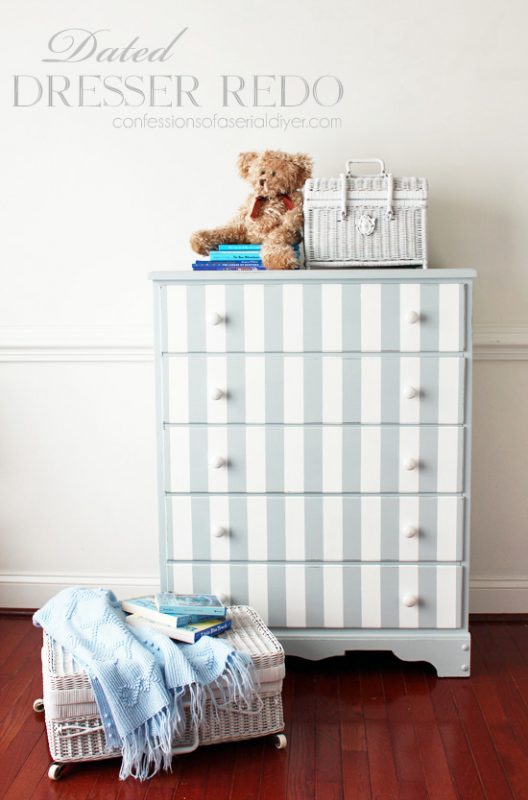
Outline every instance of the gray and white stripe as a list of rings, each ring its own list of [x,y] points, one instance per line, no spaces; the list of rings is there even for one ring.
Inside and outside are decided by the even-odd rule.
[[[465,428],[453,426],[357,426],[193,425],[167,427],[165,433],[168,458],[165,489],[170,492],[185,493],[201,492],[222,493],[301,493],[305,492],[344,493],[454,493],[463,491],[463,453]]]
[[[340,424],[344,423],[457,424],[464,421],[464,379],[465,361],[462,356],[398,356],[243,354],[215,355],[166,355],[164,365],[168,390],[166,396],[165,423],[299,423]]]
[[[232,604],[247,604],[255,608],[270,626],[295,628],[414,629],[460,628],[463,568],[455,565],[367,565],[303,564],[177,563],[169,562],[167,566],[169,588],[182,593],[216,593]]]
[[[251,562],[256,561],[280,562],[285,561],[314,562],[391,561],[458,561],[462,559],[464,498],[456,495],[428,496],[318,496],[292,495],[288,496],[236,495],[174,495],[167,498],[167,516],[171,524],[167,555],[170,560]]]
[[[465,350],[465,286],[459,283],[370,283],[316,284],[310,283],[267,285],[252,282],[247,284],[178,284],[165,287],[167,311],[167,332],[162,347],[164,352],[375,352],[390,351],[413,352],[455,352]]]

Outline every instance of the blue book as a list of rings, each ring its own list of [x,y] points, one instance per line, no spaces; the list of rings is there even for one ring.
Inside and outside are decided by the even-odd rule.
[[[203,615],[210,617],[218,617],[225,618],[226,614],[226,606],[220,602],[216,595],[200,594],[177,594],[170,592],[160,592],[155,595],[155,602],[160,612],[178,615],[186,614]]]
[[[159,624],[175,627],[183,627],[200,621],[203,618],[199,615],[186,613],[182,615],[169,614],[160,612],[154,600],[154,596],[144,596],[121,601],[121,606],[124,611],[131,614],[135,614]]]
[[[260,250],[263,244],[229,244],[225,243],[218,246],[218,250]],[[300,243],[293,244],[293,248],[297,250],[300,248]]]
[[[232,251],[225,250],[221,251],[211,251],[210,256],[210,261],[223,261],[242,260],[244,261],[256,259],[260,258],[256,251],[240,251],[242,250]]]
[[[262,264],[262,262],[257,260],[249,261],[233,260],[235,261],[197,261],[192,264],[192,270],[202,271],[243,270],[264,270],[265,268]]]
[[[191,644],[196,642],[203,636],[215,636],[224,632],[230,629],[232,625],[231,619],[209,618],[202,618],[201,622],[177,628],[153,622],[143,618],[136,614],[132,614],[126,618],[127,624],[133,627],[146,627],[168,636],[172,639]]]
[[[262,246],[261,244],[220,244],[218,250],[260,250]]]

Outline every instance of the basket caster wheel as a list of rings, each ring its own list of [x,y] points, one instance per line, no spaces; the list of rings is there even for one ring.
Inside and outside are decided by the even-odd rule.
[[[44,712],[44,702],[42,698],[38,698],[34,700],[33,705],[33,710],[38,713],[40,713]]]
[[[287,738],[285,734],[281,733],[275,735],[273,739],[274,746],[279,750],[286,749],[287,745]]]
[[[49,768],[48,772],[48,776],[50,780],[58,781],[62,774],[64,765],[57,763],[52,763]]]

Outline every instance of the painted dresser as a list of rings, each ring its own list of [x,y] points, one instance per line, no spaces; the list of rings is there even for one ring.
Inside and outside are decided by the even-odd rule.
[[[468,676],[470,668],[470,637],[468,631],[468,592],[472,270],[378,270],[243,273],[154,273],[159,466],[161,587],[183,592],[215,592],[231,603],[252,605],[275,631],[289,654],[319,659],[354,649],[392,650],[402,659],[431,661],[440,676]]]

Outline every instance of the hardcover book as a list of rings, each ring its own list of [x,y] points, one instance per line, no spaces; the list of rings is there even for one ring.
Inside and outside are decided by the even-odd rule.
[[[234,261],[198,261],[193,263],[192,266],[193,270],[205,270],[220,271],[225,270],[229,271],[246,270],[264,270],[265,268],[261,261],[254,260],[250,261],[245,261],[238,260]]]
[[[204,617],[194,614],[188,614],[178,615],[171,613],[164,613],[159,611],[153,596],[145,596],[121,601],[121,606],[124,611],[131,614],[136,614],[152,621],[172,627],[182,627],[197,622],[202,621]]]
[[[226,608],[215,595],[199,594],[194,594],[188,595],[169,592],[161,592],[155,595],[155,602],[159,611],[163,613],[176,614],[174,615],[189,614],[225,618],[227,610]]]
[[[230,629],[232,624],[231,619],[204,619],[200,622],[194,624],[181,627],[176,627],[160,624],[144,618],[136,614],[133,614],[127,617],[126,623],[134,627],[147,627],[165,635],[175,640],[190,644],[194,643],[199,640],[202,636],[215,636]]]

